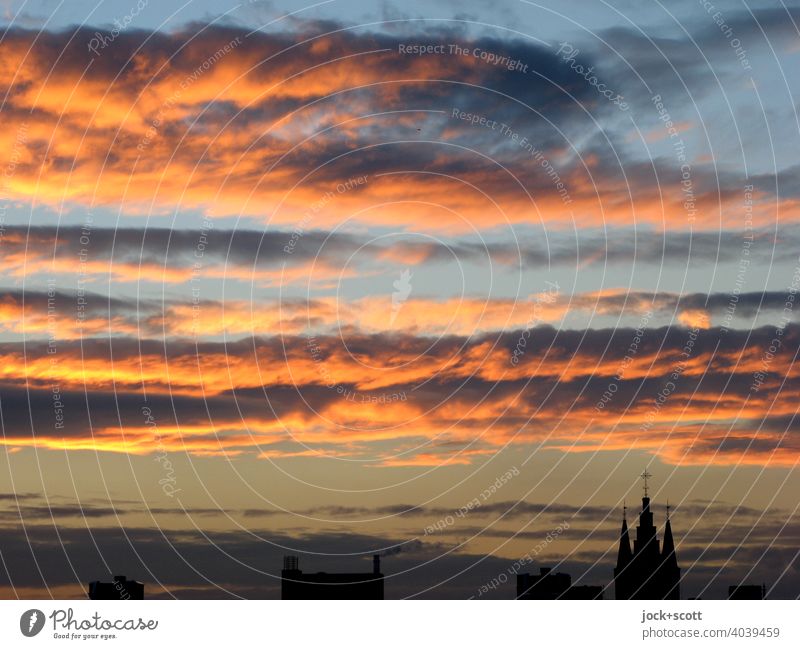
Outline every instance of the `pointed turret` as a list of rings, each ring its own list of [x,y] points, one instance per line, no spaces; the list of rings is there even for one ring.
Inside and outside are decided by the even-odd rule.
[[[631,594],[629,585],[630,579],[630,569],[633,556],[627,522],[626,509],[624,506],[623,511],[623,518],[620,536],[617,564],[614,570],[614,581],[615,595],[616,599],[629,599]]]
[[[620,569],[628,565],[632,557],[632,553],[629,534],[626,517],[626,511],[624,507],[623,514],[623,519],[621,528],[617,562],[617,569]]]
[[[662,561],[660,570],[660,574],[664,587],[665,592],[664,599],[680,599],[680,569],[678,565],[669,514],[669,505],[667,505],[667,511],[662,549]]]
[[[665,525],[663,542],[662,547],[662,557],[665,565],[676,568],[677,570],[677,560],[669,515],[669,507],[667,507],[667,516]]]

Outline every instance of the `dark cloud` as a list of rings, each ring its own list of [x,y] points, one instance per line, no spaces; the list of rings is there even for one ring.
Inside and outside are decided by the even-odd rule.
[[[183,531],[137,527],[92,529],[60,527],[57,536],[50,525],[26,525],[26,538],[16,528],[0,528],[0,542],[4,559],[0,585],[38,589],[73,586],[76,598],[91,580],[121,573],[145,582],[148,596],[223,598],[232,597],[279,598],[279,573],[284,554],[299,554],[301,568],[308,572],[370,571],[370,557],[373,552],[384,552],[382,569],[386,577],[386,596],[391,599],[411,597],[461,599],[478,596],[481,585],[504,573],[508,579],[506,585],[488,596],[513,598],[514,560],[460,550],[434,542],[406,543],[403,539],[327,532],[294,537],[268,528],[248,531]],[[684,572],[683,591],[688,594],[706,588],[704,598],[722,597],[729,585],[748,575],[749,581],[767,581],[773,598],[795,597],[797,565],[791,546],[778,544],[765,551],[756,545],[742,546],[731,544],[729,535],[726,542],[709,547],[678,541],[678,557]],[[574,582],[608,585],[616,549],[613,539],[606,535],[605,550],[586,548],[561,558],[550,551],[541,555],[535,563],[524,566],[522,571],[535,571],[547,565],[572,574]],[[719,575],[713,564],[725,564]],[[702,558],[712,564],[694,564]],[[39,574],[28,569],[36,564]],[[781,575],[788,564],[790,571]],[[404,548],[398,553],[389,549]]]
[[[472,452],[490,453],[501,444],[538,442],[561,450],[619,449],[631,444],[650,449],[670,462],[788,462],[800,451],[797,420],[775,405],[800,392],[800,380],[789,372],[800,344],[800,328],[792,323],[783,330],[781,347],[771,360],[759,391],[754,391],[754,372],[776,334],[773,326],[748,331],[711,329],[694,332],[689,365],[674,378],[691,331],[676,326],[648,330],[639,337],[634,329],[558,331],[549,327],[535,327],[514,376],[508,360],[521,332],[437,339],[398,335],[352,335],[345,351],[339,338],[319,336],[320,355],[316,362],[308,358],[305,338],[245,339],[229,343],[140,340],[124,338],[65,343],[58,348],[58,362],[64,367],[110,368],[112,360],[118,378],[85,384],[72,378],[58,385],[64,424],[58,429],[52,382],[45,377],[0,383],[6,445],[91,448],[152,454],[158,446],[157,430],[167,431],[162,442],[172,451],[221,454],[251,452],[283,454],[315,448],[331,450],[345,438],[353,437],[352,453],[367,452],[376,431],[395,430],[394,436],[419,438],[419,428],[402,429],[409,412],[419,413],[433,433],[423,451],[443,460]],[[342,392],[327,386],[314,367],[321,362],[338,368],[341,389],[377,398],[388,393],[408,395],[400,411],[388,403],[367,422],[357,402],[322,428],[309,425],[322,412],[341,413]],[[394,380],[382,371],[380,388],[372,385],[362,366],[348,371],[351,355],[379,367],[390,367],[403,358],[422,358],[445,369],[432,376],[429,364],[419,371],[419,380],[411,378],[413,362]],[[29,367],[49,358],[47,342],[25,343],[25,362]],[[612,383],[615,393],[602,407],[613,428],[595,420],[590,438],[580,431],[597,417],[596,406]],[[173,368],[166,372],[147,372],[147,401],[136,377],[140,367]],[[21,343],[0,344],[0,356],[22,358]],[[634,363],[622,370],[632,339],[640,337]],[[753,407],[764,408],[764,416],[738,412],[745,400]],[[480,408],[489,396],[495,404],[507,404],[486,415]],[[662,416],[643,429],[642,422],[651,412]],[[656,398],[668,386],[668,410]],[[144,409],[152,415],[160,429],[148,428]],[[292,384],[286,367],[305,378]],[[471,365],[483,357],[481,370]]]
[[[81,272],[116,275],[138,282],[153,278],[169,280],[170,271],[182,271],[187,279],[201,258],[200,274],[212,271],[233,280],[251,275],[256,281],[260,270],[278,271],[285,266],[290,269],[314,262],[325,268],[343,268],[351,263],[363,272],[384,267],[387,258],[411,259],[430,264],[472,263],[482,267],[494,264],[511,267],[542,268],[553,266],[636,264],[661,265],[674,262],[696,266],[740,262],[743,246],[743,231],[730,230],[686,232],[659,232],[646,228],[609,228],[604,231],[586,228],[574,233],[547,232],[547,238],[519,231],[515,240],[479,241],[457,237],[447,243],[434,243],[399,234],[383,241],[361,234],[308,230],[298,237],[289,230],[216,229],[204,234],[200,229],[128,228],[94,228],[87,246],[81,242],[81,227],[30,227],[6,226],[1,256],[12,266],[25,253],[30,274],[51,272],[48,266],[54,259],[62,272],[78,272],[78,257],[85,248],[87,262],[104,262],[102,270],[86,267]],[[754,230],[752,243],[748,240],[748,253],[754,261],[777,263],[796,260],[800,231],[791,225],[777,229]],[[46,298],[31,291],[28,299],[33,307],[46,307]],[[87,292],[92,309],[102,306],[100,297]],[[127,307],[121,300],[103,299],[113,307]],[[197,256],[202,235],[202,257]],[[292,240],[291,253],[284,251]]]

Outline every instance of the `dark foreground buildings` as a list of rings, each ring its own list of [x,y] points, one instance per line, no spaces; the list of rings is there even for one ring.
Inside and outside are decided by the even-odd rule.
[[[615,599],[680,599],[680,569],[677,562],[668,509],[664,531],[663,545],[660,547],[647,493],[647,484],[645,480],[645,491],[633,546],[631,546],[625,513],[624,512],[620,538],[617,563],[614,573]]]
[[[733,586],[729,586],[728,599],[733,600],[761,600],[766,598],[766,585],[746,585]]]
[[[114,576],[111,582],[94,581],[89,583],[88,593],[89,599],[94,600],[144,600],[144,585],[142,582],[127,580],[123,574],[119,576]]]
[[[603,599],[603,587],[586,585],[580,586],[572,586],[570,574],[564,573],[555,573],[549,568],[541,568],[538,575],[526,573],[517,575],[517,599],[532,600],[553,600],[557,599],[570,600],[586,600]]]
[[[294,556],[284,556],[284,565],[281,575],[281,597],[285,600],[308,600],[312,599],[323,600],[384,600],[384,577],[380,570],[380,556],[373,555],[373,573],[303,573],[299,568],[298,558]]]

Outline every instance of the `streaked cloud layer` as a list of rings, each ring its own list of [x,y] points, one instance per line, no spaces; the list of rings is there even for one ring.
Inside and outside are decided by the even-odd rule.
[[[116,33],[108,25],[131,8],[106,2],[89,18],[61,6],[45,21],[31,7],[9,6],[0,40],[0,420],[7,472],[0,473],[0,596],[79,596],[76,586],[112,556],[143,573],[159,597],[277,596],[273,576],[282,553],[295,551],[319,570],[376,551],[390,559],[393,596],[465,596],[566,521],[571,532],[547,548],[540,561],[572,570],[577,581],[607,581],[621,506],[639,491],[634,475],[653,467],[659,506],[670,497],[690,594],[718,593],[756,566],[778,596],[797,596],[796,469],[798,458],[800,236],[798,6],[717,4],[741,51],[700,4],[610,6],[593,2],[487,5],[410,2],[401,8],[335,1],[289,14],[278,0],[233,8],[195,2],[170,19],[156,6]],[[513,468],[515,478],[477,510],[438,535],[424,532]],[[19,568],[37,558],[38,574]]]
[[[214,214],[246,215],[271,224],[295,225],[330,192],[335,196],[313,215],[315,228],[340,225],[343,212],[360,222],[394,227],[436,223],[447,232],[539,221],[553,225],[650,223],[683,229],[700,214],[738,226],[744,186],[754,187],[753,220],[760,225],[796,220],[796,167],[754,174],[704,158],[703,125],[675,118],[687,145],[685,156],[656,153],[648,140],[671,142],[669,129],[653,105],[638,118],[653,125],[618,134],[624,116],[567,64],[551,43],[507,35],[470,38],[457,29],[433,27],[416,34],[391,34],[350,29],[340,24],[291,21],[285,29],[265,33],[211,25],[170,33],[128,30],[99,52],[88,49],[100,29],[42,33],[12,28],[0,43],[3,59],[4,114],[24,130],[24,144],[7,190],[12,199],[31,200],[57,208],[66,204],[119,206],[131,214],[169,214],[177,208],[211,210]],[[586,51],[580,58],[608,83],[631,88],[631,101],[654,83],[678,107],[682,85],[705,82],[708,71],[678,55],[676,62],[658,57],[637,61],[641,80],[631,80],[625,59],[600,59]],[[618,28],[607,35],[624,50],[633,49],[639,36]],[[496,65],[481,52],[526,62],[527,73]],[[433,42],[442,44],[442,53],[425,56],[408,52]],[[10,150],[19,139],[19,130],[6,129],[2,145]],[[691,167],[689,193],[680,190],[684,163]],[[367,181],[349,188],[358,177]]]
[[[2,346],[4,401],[13,411],[6,419],[5,446],[103,450],[151,454],[158,446],[202,454],[237,455],[244,452],[279,457],[301,452],[370,458],[390,465],[468,463],[476,455],[495,453],[507,444],[535,444],[568,452],[642,449],[670,463],[794,465],[798,449],[795,430],[797,326],[785,327],[774,355],[774,328],[741,331],[652,329],[642,336],[632,329],[568,331],[539,326],[528,338],[518,364],[510,362],[522,331],[436,339],[399,334],[303,337],[255,338],[226,343],[160,342],[126,339],[60,344],[55,363],[47,345]],[[52,386],[57,386],[68,424],[57,428],[52,406]],[[159,412],[157,429],[147,424],[141,413],[141,390],[146,386],[148,408]],[[33,424],[27,414],[26,399],[34,415]]]

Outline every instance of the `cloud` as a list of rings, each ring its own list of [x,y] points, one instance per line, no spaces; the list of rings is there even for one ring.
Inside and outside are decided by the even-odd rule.
[[[19,534],[17,527],[0,527],[0,541],[4,550],[4,571],[0,573],[0,592],[4,596],[83,598],[88,581],[121,573],[145,582],[148,598],[234,598],[279,598],[279,572],[284,554],[300,555],[300,568],[307,572],[371,571],[371,554],[401,547],[404,551],[386,556],[382,562],[388,600],[410,597],[463,599],[476,596],[481,585],[503,573],[510,576],[506,586],[488,597],[513,598],[514,557],[497,556],[430,541],[411,543],[401,536],[320,531],[294,535],[268,528],[227,531],[204,529],[181,530],[140,526],[94,528],[61,526],[56,537],[52,525],[26,525],[26,538]],[[678,541],[678,552],[684,574],[682,588],[691,594],[705,587],[704,598],[723,597],[729,584],[738,582],[751,568],[754,582],[768,581],[772,598],[796,598],[796,561],[792,558],[796,529],[787,530],[766,552],[757,542],[735,545],[740,536],[729,536],[731,543],[709,546],[703,543],[693,544]],[[610,582],[615,550],[614,540],[607,538],[582,545],[581,549],[559,557],[557,549],[538,556],[535,564],[524,566],[521,571],[534,571],[546,565],[571,573],[575,582],[605,585]],[[710,564],[694,565],[694,560],[704,554],[712,556]],[[506,538],[512,537],[519,530],[511,530]],[[722,573],[714,574],[723,563]]]
[[[408,133],[416,112],[425,117],[426,112],[456,103],[466,108],[479,104],[472,87],[496,97],[510,94],[523,103],[535,101],[542,113],[574,112],[561,87],[586,95],[544,47],[526,42],[503,42],[484,38],[468,45],[529,61],[542,74],[524,77],[469,56],[420,57],[399,52],[410,43],[382,34],[358,34],[340,29],[328,35],[311,33],[322,25],[296,23],[297,30],[283,33],[248,33],[227,27],[197,26],[198,32],[154,33],[128,30],[98,56],[86,49],[95,33],[87,29],[60,33],[10,30],[1,45],[8,72],[0,81],[9,91],[3,111],[26,125],[25,154],[8,186],[13,196],[31,199],[28,182],[37,179],[37,198],[53,205],[63,200],[83,202],[83,187],[91,186],[96,202],[145,209],[152,205],[216,206],[228,213],[256,210],[253,202],[270,204],[271,219],[294,222],[305,208],[365,168],[387,172],[400,170],[396,156],[406,145],[369,148],[332,166],[333,159],[348,152],[347,140],[387,128]],[[397,191],[391,180],[376,191]],[[210,177],[219,178],[221,184],[208,183]],[[383,110],[367,110],[377,103]],[[444,30],[438,38],[450,38]]]
[[[88,238],[79,226],[5,226],[0,257],[10,278],[57,279],[55,288],[64,286],[59,280],[82,280],[89,287],[103,280],[118,283],[151,283],[174,285],[222,279],[247,285],[286,287],[305,283],[315,290],[330,288],[332,276],[347,279],[386,273],[387,264],[425,266],[432,268],[456,264],[467,265],[483,271],[497,270],[509,272],[519,269],[582,268],[639,264],[658,266],[677,263],[694,268],[740,263],[745,242],[742,231],[732,230],[681,232],[658,231],[643,227],[623,227],[600,231],[589,228],[567,233],[552,231],[532,235],[527,228],[499,237],[454,237],[445,241],[432,241],[407,233],[381,238],[362,233],[320,230],[311,227],[292,230],[227,229],[200,225],[197,229],[137,228],[93,228]],[[751,264],[796,263],[800,236],[799,228],[787,224],[777,229],[756,229],[747,243]]]
[[[47,343],[0,344],[2,367],[0,393],[4,406],[5,446],[121,452],[145,455],[164,449],[201,455],[255,454],[267,458],[346,454],[382,464],[427,466],[480,461],[507,444],[533,444],[566,452],[644,450],[670,463],[793,465],[799,445],[792,404],[799,389],[794,360],[800,329],[793,323],[784,328],[779,349],[767,356],[775,335],[774,326],[747,331],[711,329],[694,331],[676,327],[647,330],[642,336],[633,329],[562,331],[543,326],[532,329],[516,366],[510,361],[522,332],[497,332],[467,338],[450,336],[437,339],[399,334],[354,334],[344,339],[325,337],[252,338],[229,342],[151,341],[124,338],[63,343],[50,355]],[[158,426],[150,426],[141,409],[147,405]],[[142,383],[147,383],[148,404],[141,397]]]
[[[457,298],[441,299],[426,297],[406,300],[399,311],[392,310],[391,296],[356,298],[348,301],[338,297],[254,301],[236,300],[167,300],[114,298],[84,291],[80,297],[59,291],[0,291],[0,331],[23,335],[29,340],[53,338],[55,342],[101,336],[140,336],[144,338],[204,339],[275,336],[334,335],[346,329],[348,335],[381,333],[412,334],[419,336],[469,336],[495,331],[516,331],[541,324],[557,325],[568,316],[606,316],[635,325],[648,312],[648,320],[676,321],[685,326],[710,328],[712,319],[733,328],[739,321],[750,325],[757,315],[779,321],[787,300],[784,292],[740,293],[734,299],[728,294],[692,294],[656,293],[618,289],[605,290],[567,296],[545,293],[518,298]]]
[[[485,36],[468,39],[457,31],[431,30],[416,36],[350,31],[335,23],[295,23],[285,31],[247,32],[231,27],[197,25],[172,33],[127,30],[96,55],[87,48],[96,32],[83,28],[60,32],[9,30],[0,47],[6,66],[0,85],[9,89],[2,110],[14,128],[6,129],[0,146],[19,144],[19,160],[8,180],[9,198],[45,205],[115,206],[130,214],[168,214],[178,209],[200,209],[216,215],[244,215],[291,229],[309,216],[319,230],[339,225],[345,217],[364,223],[394,227],[431,227],[452,232],[539,220],[558,227],[629,223],[632,219],[687,230],[682,193],[662,190],[680,186],[681,174],[675,160],[628,157],[593,121],[595,114],[616,110],[546,45],[530,40],[501,40]],[[696,161],[692,171],[698,211],[722,209],[724,223],[737,224],[743,176]],[[797,218],[791,181],[782,187],[779,202],[773,185],[758,182],[754,219],[765,226],[773,221],[776,206],[785,221]],[[645,55],[636,48],[637,66],[671,72],[651,46]],[[677,42],[673,54],[688,66],[697,57]],[[492,63],[505,58],[529,67],[523,72]],[[420,56],[414,48],[435,44],[442,52]],[[642,38],[620,32],[618,39],[637,47]],[[457,44],[467,55],[450,53]]]

